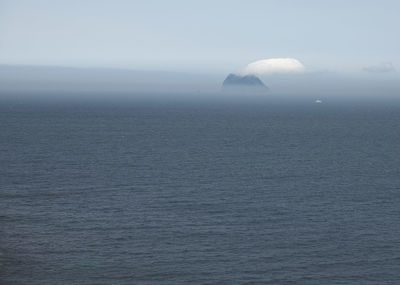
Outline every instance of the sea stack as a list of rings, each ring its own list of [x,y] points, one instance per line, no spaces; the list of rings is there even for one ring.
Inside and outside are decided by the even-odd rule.
[[[243,92],[248,93],[264,93],[268,91],[268,87],[255,75],[245,75],[243,76],[230,73],[223,82],[222,87],[223,91],[233,92],[236,93],[236,92],[243,93]]]

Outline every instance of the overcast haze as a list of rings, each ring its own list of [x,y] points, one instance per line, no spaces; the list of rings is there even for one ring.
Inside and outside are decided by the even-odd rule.
[[[377,1],[215,1],[135,1],[111,0],[107,1],[13,0],[0,0],[0,64],[53,65],[87,67],[119,67],[143,70],[193,71],[204,72],[227,72],[238,69],[252,61],[265,58],[284,57],[297,58],[312,70],[358,71],[385,63],[398,67],[400,62],[400,39],[398,35],[400,2],[395,0]]]
[[[219,94],[222,82],[229,73],[246,74],[256,74],[270,89],[269,95],[311,96],[315,97],[351,95],[396,96],[400,93],[400,54],[400,39],[398,35],[400,5],[398,1],[287,1],[177,1],[73,0],[69,1],[53,0],[0,0],[0,92],[4,95],[18,92],[27,93],[44,92],[51,95],[61,90],[63,94],[88,92],[105,94],[115,92],[133,94],[147,93],[192,94]]]

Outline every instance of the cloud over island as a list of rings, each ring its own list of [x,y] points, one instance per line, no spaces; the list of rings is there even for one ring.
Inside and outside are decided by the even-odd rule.
[[[276,74],[297,74],[304,73],[306,70],[305,66],[298,60],[293,58],[272,58],[266,59],[256,61],[249,64],[239,71],[239,74],[244,75],[256,75],[258,76]]]

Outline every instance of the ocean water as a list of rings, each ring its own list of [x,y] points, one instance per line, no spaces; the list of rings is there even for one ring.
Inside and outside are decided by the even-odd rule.
[[[24,108],[2,108],[0,115],[0,284],[400,284],[400,106],[328,104],[241,104],[137,103],[128,106],[44,106]]]

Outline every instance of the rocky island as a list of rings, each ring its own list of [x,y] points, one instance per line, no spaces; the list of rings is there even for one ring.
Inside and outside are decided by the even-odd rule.
[[[240,92],[263,93],[269,90],[268,89],[268,88],[257,76],[253,75],[245,75],[243,76],[230,73],[223,82],[222,87],[223,91],[236,92]]]

